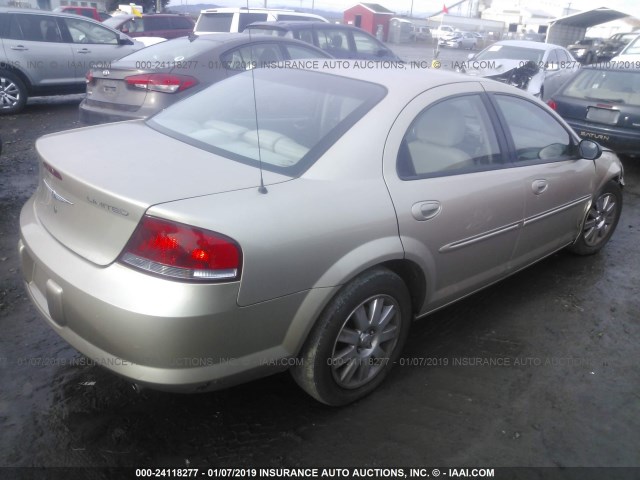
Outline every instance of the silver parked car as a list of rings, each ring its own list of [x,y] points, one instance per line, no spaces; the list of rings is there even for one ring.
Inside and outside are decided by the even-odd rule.
[[[111,64],[110,69],[94,68],[87,73],[87,95],[80,105],[80,120],[87,124],[145,118],[182,99],[199,91],[220,80],[251,68],[268,66],[275,62],[331,58],[328,54],[313,46],[297,40],[276,37],[252,36],[239,33],[221,33],[177,38],[159,43],[133,53]]]
[[[40,162],[40,186],[21,211],[19,249],[27,292],[49,325],[73,346],[102,365],[136,383],[160,389],[196,392],[217,389],[290,368],[296,381],[314,398],[331,405],[343,405],[365,396],[381,383],[399,356],[412,321],[491,284],[565,247],[580,254],[597,253],[610,239],[621,213],[623,173],[618,157],[589,140],[580,140],[567,124],[547,106],[519,90],[494,81],[446,72],[322,67],[315,69],[262,68],[240,73],[175,104],[146,121],[121,122],[48,135],[36,141]]]
[[[74,14],[62,14],[33,9],[5,8],[0,7],[0,114],[16,113],[24,107],[28,97],[33,96],[73,93],[83,93],[85,89],[85,74],[91,67],[108,68],[110,62],[145,46],[96,21]]]
[[[497,42],[486,48],[476,55],[470,55],[469,62],[459,70],[470,75],[488,77],[498,81],[512,85],[527,91],[532,94],[546,100],[562,86],[580,66],[579,62],[575,60],[569,51],[560,46],[538,42],[518,40],[506,40]]]

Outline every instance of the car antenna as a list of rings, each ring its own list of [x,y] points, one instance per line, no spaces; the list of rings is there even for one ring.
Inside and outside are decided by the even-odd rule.
[[[258,155],[260,178],[260,185],[257,191],[262,194],[267,194],[268,192],[264,184],[262,164],[260,142],[260,138],[258,116],[257,97],[255,83],[255,75],[254,71],[257,66],[257,60],[255,60],[254,49],[252,44],[250,48],[251,56],[250,62],[247,66],[251,71],[252,84],[253,90],[254,110],[255,114],[256,134],[257,139]],[[248,33],[251,41],[252,34],[251,28]],[[247,11],[249,8],[249,2],[247,1]]]

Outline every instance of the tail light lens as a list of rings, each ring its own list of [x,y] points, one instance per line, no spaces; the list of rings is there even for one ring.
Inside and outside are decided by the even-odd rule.
[[[85,76],[85,80],[88,85],[93,83],[94,78],[93,73],[90,69],[86,74]]]
[[[153,74],[142,74],[130,76],[124,79],[127,84],[137,88],[166,93],[174,93],[186,90],[198,84],[197,79],[193,77],[184,75],[166,74],[157,73]]]
[[[557,103],[552,99],[551,99],[547,101],[547,105],[552,109],[555,111],[556,109],[557,111]]]
[[[203,281],[232,281],[240,278],[242,254],[239,244],[224,235],[190,226],[145,215],[136,229],[120,257],[121,262],[148,272],[177,279]]]

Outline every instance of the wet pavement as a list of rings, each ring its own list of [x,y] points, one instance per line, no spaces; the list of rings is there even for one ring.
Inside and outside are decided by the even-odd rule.
[[[34,102],[20,115],[0,117],[0,135],[5,143],[0,162],[0,466],[87,467],[91,466],[168,467],[373,467],[409,466],[472,467],[530,466],[549,467],[640,467],[640,160],[624,159],[627,186],[622,217],[610,244],[598,255],[584,258],[561,252],[508,279],[414,324],[407,348],[387,381],[371,396],[341,409],[322,406],[303,393],[285,373],[219,392],[194,395],[180,395],[151,391],[135,392],[128,383],[87,360],[65,343],[41,320],[27,298],[20,280],[17,250],[19,210],[36,187],[37,163],[33,143],[41,134],[76,127],[79,96]],[[90,477],[103,478],[97,470]]]

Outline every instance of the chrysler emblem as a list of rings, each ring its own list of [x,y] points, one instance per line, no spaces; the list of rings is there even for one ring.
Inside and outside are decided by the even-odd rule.
[[[102,71],[102,75],[104,76],[108,76],[110,75],[110,71],[105,69],[105,70]]]
[[[43,179],[44,184],[50,192],[51,194],[52,199],[62,203],[70,205],[74,205],[74,203],[68,200],[61,195],[56,192],[48,183],[47,181]],[[55,202],[53,202],[53,207],[54,213],[57,213],[58,211],[57,207]]]

